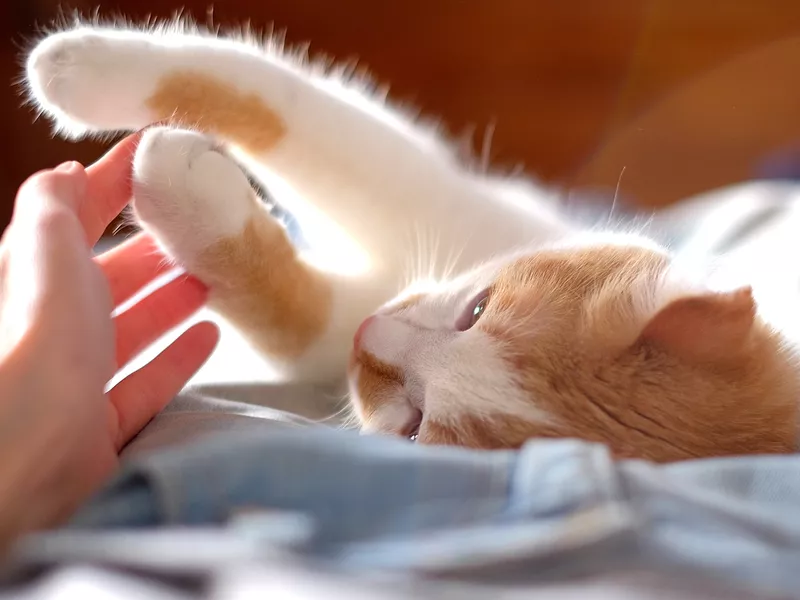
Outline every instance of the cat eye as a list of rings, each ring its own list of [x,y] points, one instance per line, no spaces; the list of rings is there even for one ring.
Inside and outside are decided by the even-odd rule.
[[[473,299],[468,305],[457,321],[456,326],[459,331],[465,331],[473,327],[483,314],[488,305],[490,294],[490,290],[484,290]]]

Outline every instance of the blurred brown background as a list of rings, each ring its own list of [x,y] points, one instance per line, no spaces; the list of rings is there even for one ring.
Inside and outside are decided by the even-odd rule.
[[[455,134],[475,127],[477,146],[488,125],[495,125],[491,157],[500,167],[521,165],[542,179],[569,187],[614,189],[623,166],[622,196],[643,207],[662,206],[694,193],[759,176],[784,176],[800,173],[800,2],[793,0],[472,0],[220,0],[214,4],[214,22],[224,25],[252,21],[253,26],[287,28],[289,42],[311,41],[313,48],[341,58],[358,57],[380,80],[390,83],[395,98],[411,101],[425,111],[442,117]],[[30,172],[72,158],[91,162],[103,149],[94,143],[72,144],[51,139],[47,122],[35,122],[11,82],[20,72],[20,51],[35,34],[35,23],[48,24],[59,12],[56,0],[3,0],[0,10],[0,76],[0,127],[4,149],[0,169],[0,227],[6,224],[16,187]],[[101,14],[170,16],[181,5],[173,0],[112,0],[100,3]],[[185,12],[206,23],[209,0],[183,0]],[[79,0],[68,5],[89,13],[97,3]]]

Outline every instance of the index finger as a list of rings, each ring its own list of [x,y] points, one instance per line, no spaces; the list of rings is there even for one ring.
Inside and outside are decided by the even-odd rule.
[[[137,133],[129,136],[121,141],[96,162],[86,169],[88,180],[87,192],[79,209],[79,217],[86,233],[88,244],[94,245],[114,218],[118,215],[131,199],[132,160],[141,134]]]
[[[133,296],[159,276],[176,267],[160,250],[154,239],[146,234],[139,233],[112,249],[96,257],[96,261],[102,268],[109,282],[116,307]]]

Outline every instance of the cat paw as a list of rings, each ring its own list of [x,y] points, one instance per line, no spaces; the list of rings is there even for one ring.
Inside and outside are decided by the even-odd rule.
[[[102,32],[86,29],[78,29],[49,36],[37,45],[27,60],[26,77],[32,99],[43,111],[54,118],[58,128],[77,136],[93,130],[138,129],[149,124],[149,115],[141,100],[153,84],[153,74],[148,72],[149,64],[148,55],[152,53],[152,44],[136,35],[122,32]]]
[[[202,252],[220,240],[239,236],[259,210],[263,210],[242,170],[211,137],[195,132],[159,127],[145,131],[134,158],[133,197],[132,205],[137,222],[156,239],[166,252],[182,266],[191,271]]]

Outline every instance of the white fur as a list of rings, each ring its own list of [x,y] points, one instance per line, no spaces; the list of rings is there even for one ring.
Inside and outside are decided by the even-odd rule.
[[[133,31],[76,29],[47,38],[32,54],[27,67],[32,94],[65,132],[76,134],[101,130],[138,129],[154,120],[143,107],[161,77],[181,68],[213,75],[242,91],[259,95],[287,123],[288,135],[269,155],[249,158],[290,182],[300,195],[287,207],[301,219],[327,220],[347,231],[370,255],[394,272],[398,252],[386,253],[387,245],[395,250],[414,233],[417,223],[436,223],[442,253],[457,248],[464,253],[458,267],[536,240],[554,239],[567,230],[543,196],[526,195],[509,181],[495,187],[490,180],[459,167],[451,151],[432,130],[416,127],[389,107],[336,80],[301,66],[276,52],[264,52],[249,44],[195,35],[155,34]]]
[[[407,401],[404,396],[389,396],[380,399],[381,409],[370,418],[365,420],[361,431],[366,434],[374,433],[398,435],[410,433],[409,429],[419,417],[417,411],[411,403]]]
[[[146,31],[79,27],[47,37],[31,52],[26,69],[31,94],[40,109],[53,119],[56,129],[70,136],[146,127],[158,116],[148,113],[145,101],[153,93],[160,78],[176,70],[191,70],[214,76],[243,92],[257,94],[287,125],[287,135],[276,148],[261,156],[248,156],[232,148],[255,172],[294,191],[277,199],[299,219],[316,246],[317,257],[338,256],[342,231],[368,259],[366,268],[329,274],[335,293],[332,329],[300,362],[311,366],[298,369],[304,376],[330,377],[344,368],[353,330],[368,314],[393,297],[405,282],[410,243],[420,231],[435,231],[436,240],[427,251],[424,262],[460,270],[519,246],[558,239],[572,228],[553,211],[551,196],[524,183],[497,179],[460,167],[453,152],[430,127],[418,126],[369,92],[367,85],[341,71],[321,69],[290,56],[271,43],[262,45],[188,32],[177,26]],[[233,163],[211,150],[212,142],[194,133],[148,132],[138,152],[135,176],[136,204],[141,219],[180,263],[190,268],[193,254],[207,243],[236,231],[255,209],[241,175]]]

